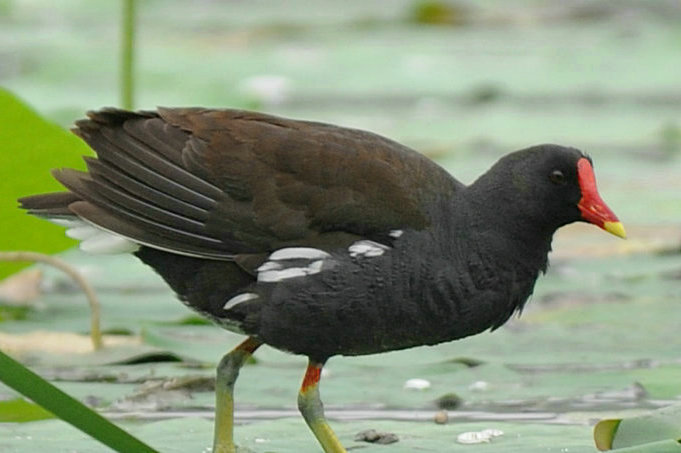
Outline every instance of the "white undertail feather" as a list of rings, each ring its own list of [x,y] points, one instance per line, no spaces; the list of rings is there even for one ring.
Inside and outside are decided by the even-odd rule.
[[[129,253],[137,251],[141,245],[124,237],[100,228],[79,218],[68,219],[62,218],[49,218],[50,221],[56,224],[67,228],[66,233],[67,236],[80,241],[79,248],[87,253],[98,254],[108,254]]]

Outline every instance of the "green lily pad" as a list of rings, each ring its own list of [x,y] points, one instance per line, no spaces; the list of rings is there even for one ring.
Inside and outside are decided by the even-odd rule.
[[[599,450],[614,450],[618,452],[633,452],[648,453],[677,452],[681,451],[681,404],[661,409],[645,415],[631,418],[602,420],[594,427],[594,439]]]

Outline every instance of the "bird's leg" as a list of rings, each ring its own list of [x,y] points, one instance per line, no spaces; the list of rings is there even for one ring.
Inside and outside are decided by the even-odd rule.
[[[239,373],[240,369],[245,362],[262,343],[254,338],[250,337],[243,342],[223,357],[220,362],[217,369],[216,392],[216,400],[213,453],[235,453],[236,449],[233,439],[233,416],[234,408],[233,393],[234,385]]]
[[[319,394],[319,382],[321,375],[323,364],[310,360],[301,387],[298,398],[298,406],[301,413],[310,428],[326,453],[346,453],[346,451],[327,422],[324,416],[323,407]]]

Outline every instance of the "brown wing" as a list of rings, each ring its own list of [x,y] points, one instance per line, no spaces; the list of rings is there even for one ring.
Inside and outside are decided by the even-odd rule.
[[[159,108],[157,112],[132,112],[110,109],[88,113],[89,119],[77,122],[75,131],[96,151],[98,158],[86,158],[88,173],[65,169],[56,171],[54,176],[77,197],[59,197],[69,201],[69,210],[89,222],[151,247],[207,258],[230,259],[236,254],[266,252],[282,246],[324,244],[330,239],[380,236],[399,228],[423,228],[429,221],[422,209],[422,202],[444,188],[454,190],[461,185],[428,159],[404,146],[371,133],[318,123],[290,120],[257,113],[233,110],[181,109]],[[22,200],[24,207],[41,206],[39,196]],[[33,213],[48,215],[36,208]]]

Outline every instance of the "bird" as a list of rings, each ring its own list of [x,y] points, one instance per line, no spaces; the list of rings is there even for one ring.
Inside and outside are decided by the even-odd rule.
[[[214,453],[236,452],[233,433],[234,387],[240,368],[263,343],[289,353],[307,356],[308,363],[298,395],[298,409],[325,453],[346,451],[325,418],[319,388],[322,368],[330,357],[366,355],[452,341],[498,328],[524,307],[539,276],[546,271],[555,230],[572,222],[586,222],[625,239],[625,228],[598,193],[591,157],[576,148],[544,143],[507,154],[471,184],[465,185],[423,154],[380,135],[362,130],[235,109],[161,108],[139,112],[105,107],[76,122],[73,131],[93,149],[97,157],[84,157],[87,170],[57,169],[51,174],[68,190],[20,198],[20,208],[67,228],[67,235],[79,240],[82,250],[94,253],[131,253],[158,273],[184,304],[226,329],[247,337],[221,359],[217,368]]]

